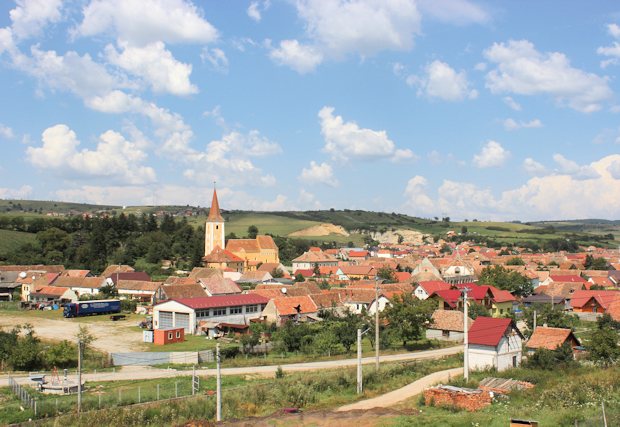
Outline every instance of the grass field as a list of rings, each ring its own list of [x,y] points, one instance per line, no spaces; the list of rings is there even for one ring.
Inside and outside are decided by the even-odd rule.
[[[36,235],[30,233],[8,230],[0,230],[0,254],[10,253],[16,250],[22,245],[26,243],[34,243],[36,240]]]

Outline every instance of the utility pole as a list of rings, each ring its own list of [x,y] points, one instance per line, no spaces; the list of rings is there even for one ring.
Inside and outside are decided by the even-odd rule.
[[[465,287],[462,290],[463,294],[464,314],[463,322],[464,330],[464,378],[467,383],[469,376],[469,366],[468,343],[468,310],[467,295],[470,289]]]
[[[82,343],[81,339],[78,338],[78,386],[77,407],[77,411],[79,415],[81,412],[81,406],[82,388],[81,371],[82,349]]]
[[[379,331],[379,300],[378,295],[379,297],[378,286],[378,278],[379,277],[375,276],[375,331],[375,358],[376,356],[375,366],[378,373],[380,365],[380,345],[379,340],[380,342]]]
[[[357,394],[362,394],[362,330],[357,328]]]
[[[537,312],[535,309],[533,312],[533,328],[532,332],[534,332],[536,330],[537,324]]]
[[[221,403],[222,405],[221,392],[221,365],[220,350],[220,346],[218,342],[216,345],[216,421],[219,422],[221,421],[221,414],[222,410]]]

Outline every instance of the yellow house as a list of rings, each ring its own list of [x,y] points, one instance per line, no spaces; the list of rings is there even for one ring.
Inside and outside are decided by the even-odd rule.
[[[231,239],[227,241],[226,250],[245,261],[245,265],[246,269],[252,271],[257,269],[260,264],[269,263],[279,263],[279,253],[278,248],[271,236],[259,235],[254,239]]]

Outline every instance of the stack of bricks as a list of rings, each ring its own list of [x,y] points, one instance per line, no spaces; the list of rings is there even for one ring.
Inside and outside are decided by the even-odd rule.
[[[429,406],[433,405],[438,406],[442,406],[455,407],[460,409],[464,409],[471,412],[479,410],[491,404],[492,400],[491,394],[487,391],[443,386],[431,388],[424,391],[425,404]]]

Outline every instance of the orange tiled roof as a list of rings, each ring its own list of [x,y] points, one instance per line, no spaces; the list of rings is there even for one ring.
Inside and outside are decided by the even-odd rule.
[[[537,327],[526,345],[526,347],[534,349],[543,348],[550,350],[554,350],[559,347],[568,339],[572,337],[579,346],[579,341],[570,329],[547,327]]]
[[[275,298],[273,300],[279,315],[282,316],[294,315],[298,313],[295,307],[300,306],[300,314],[317,313],[318,308],[312,299],[307,295],[303,296],[283,297]]]

